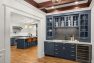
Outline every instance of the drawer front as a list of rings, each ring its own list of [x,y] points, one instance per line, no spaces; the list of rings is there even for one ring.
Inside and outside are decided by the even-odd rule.
[[[61,43],[56,43],[55,42],[54,47],[60,49],[61,48],[63,44]]]
[[[54,56],[59,57],[61,57],[60,51],[56,51],[55,53],[54,51]]]

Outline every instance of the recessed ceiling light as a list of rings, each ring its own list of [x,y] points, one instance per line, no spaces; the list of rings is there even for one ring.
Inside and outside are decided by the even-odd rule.
[[[75,4],[78,4],[80,2],[76,1]]]

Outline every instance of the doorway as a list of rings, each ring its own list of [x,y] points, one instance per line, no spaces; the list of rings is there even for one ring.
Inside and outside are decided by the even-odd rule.
[[[20,14],[14,13],[12,11],[11,15],[10,30],[10,41],[11,55],[11,63],[19,63],[17,62],[22,63],[29,63],[33,61],[34,59],[34,61],[37,60],[38,56],[37,54],[38,52],[38,45],[37,47],[38,43],[38,23],[39,21],[35,19],[25,16],[24,16]]]

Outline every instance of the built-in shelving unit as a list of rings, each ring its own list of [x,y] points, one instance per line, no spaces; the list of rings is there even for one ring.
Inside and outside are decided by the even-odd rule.
[[[90,17],[91,11],[90,10],[86,10],[86,11],[73,12],[69,13],[58,14],[52,15],[48,15],[47,18],[46,24],[47,22],[46,28],[47,26],[46,31],[47,31],[46,35],[46,39],[48,40],[52,40],[56,39],[61,40],[59,39],[64,40],[70,40],[71,37],[74,37],[76,41],[77,40],[81,42],[90,42],[90,40],[91,36],[90,38],[91,33],[90,35],[91,30],[90,27],[91,29],[90,23],[91,25],[91,15]],[[59,38],[62,37],[64,38]],[[67,31],[64,31],[65,30]]]

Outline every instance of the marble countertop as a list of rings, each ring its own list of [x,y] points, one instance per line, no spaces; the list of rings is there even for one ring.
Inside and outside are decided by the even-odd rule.
[[[38,36],[31,36],[33,37],[25,36],[14,36],[10,38],[12,38],[23,39],[31,38],[36,37]]]
[[[76,40],[75,41],[67,40],[46,40],[44,41],[50,42],[54,42],[65,43],[70,43],[81,44],[90,44],[92,43],[86,42],[80,42]]]
[[[31,37],[18,37],[18,39],[26,39]]]

